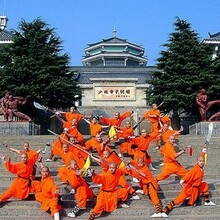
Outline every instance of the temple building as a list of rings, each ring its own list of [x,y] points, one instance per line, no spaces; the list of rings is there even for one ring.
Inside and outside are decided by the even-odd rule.
[[[220,53],[220,32],[219,32],[215,34],[210,34],[209,32],[209,38],[203,40],[202,43],[203,43],[207,44],[211,46],[213,50],[212,59],[215,59]]]
[[[149,86],[145,81],[150,78],[150,72],[155,71],[155,67],[146,67],[147,59],[145,56],[145,49],[140,45],[132,43],[124,39],[117,37],[115,31],[113,31],[113,36],[110,38],[102,40],[96,43],[89,44],[85,49],[85,55],[82,59],[83,66],[72,67],[71,70],[75,72],[79,85],[82,89],[82,99],[77,103],[83,107],[129,107],[133,107],[137,108],[142,107],[146,108],[146,91]]]
[[[4,29],[7,27],[7,22],[8,20],[6,16],[0,16],[0,49],[9,44],[13,43],[12,39],[13,37],[12,33],[11,33],[8,31]]]

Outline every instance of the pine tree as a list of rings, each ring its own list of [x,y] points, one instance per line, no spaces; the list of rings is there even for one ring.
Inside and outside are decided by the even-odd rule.
[[[80,94],[80,90],[73,78],[74,74],[70,72],[68,67],[69,63],[69,57],[66,53],[61,55],[62,49],[61,43],[62,43],[60,38],[56,36],[54,28],[50,28],[47,23],[38,18],[29,23],[24,20],[21,21],[19,25],[19,31],[14,30],[13,33],[14,37],[12,46],[10,45],[2,50],[0,56],[0,77],[1,75],[0,89],[2,93],[6,90],[10,90],[13,94],[28,97],[32,100],[39,102],[50,107],[66,107],[72,105],[74,99],[74,95]]]
[[[201,88],[207,88],[209,85],[211,70],[210,68],[211,62],[210,49],[199,41],[198,35],[195,31],[191,30],[191,24],[177,17],[174,23],[175,31],[169,35],[168,42],[163,45],[168,50],[161,51],[160,56],[157,60],[157,71],[152,74],[152,80],[146,81],[152,85],[147,92],[147,98],[150,103],[159,103],[164,101],[163,108],[169,111],[187,112],[188,113],[197,110],[195,103],[195,99],[196,95]]]

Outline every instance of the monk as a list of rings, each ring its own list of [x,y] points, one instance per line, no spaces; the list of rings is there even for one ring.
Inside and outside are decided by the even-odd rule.
[[[153,204],[157,212],[150,217],[169,217],[163,212],[162,211],[162,207],[161,202],[158,196],[158,185],[156,180],[147,166],[145,165],[144,160],[142,157],[138,158],[137,163],[134,161],[130,161],[130,163],[137,169],[131,169],[129,170],[129,174],[140,180],[139,184],[141,188],[142,190],[143,188],[143,194],[147,195]]]
[[[153,103],[155,104],[152,104],[152,108],[151,108],[146,112],[145,113],[141,119],[140,119],[138,123],[140,123],[145,119],[149,120],[151,124],[151,132],[158,132],[160,128],[160,110],[158,108],[157,104]]]
[[[72,160],[75,160],[77,164],[80,168],[81,170],[85,163],[85,162],[84,158],[79,154],[75,154],[71,151],[69,149],[68,144],[63,144],[62,149],[59,156],[61,156],[62,159],[64,164],[63,167],[59,167],[58,169],[58,173],[60,178],[62,182],[66,182],[67,178],[67,173],[65,168],[69,166]]]
[[[216,206],[214,205],[216,204],[209,200],[209,190],[208,185],[207,183],[203,181],[204,173],[204,169],[203,171],[204,165],[204,160],[203,156],[199,156],[196,165],[190,170],[186,173],[180,181],[180,184],[183,188],[179,195],[173,200],[167,204],[165,208],[164,207],[164,212],[168,214],[173,208],[175,206],[180,204],[186,200],[188,198],[189,198],[187,204],[191,206],[195,204],[196,200],[201,196],[204,196],[204,205],[207,206]]]
[[[120,112],[115,112],[115,117],[113,118],[109,118],[101,116],[100,115],[100,119],[103,125],[108,125],[113,126],[120,127],[123,121],[124,120],[128,117],[130,117],[133,113],[133,111],[129,112],[125,112],[122,114],[118,113]]]
[[[123,163],[122,159],[119,157],[115,151],[110,152],[107,150],[106,149],[103,153],[103,158],[100,159],[100,163],[103,170],[103,172],[107,172],[109,170],[109,166],[111,163],[115,163],[117,166],[117,168],[121,167]],[[134,188],[133,188],[131,184],[128,183],[125,177],[125,175],[122,175],[119,180],[119,185],[124,188],[128,190],[129,195],[131,195],[131,199],[136,200],[140,199],[140,198],[137,193],[136,193]]]
[[[162,128],[161,139],[162,144],[164,144],[169,141],[169,139],[171,135],[175,137],[176,138],[178,138],[183,130],[183,127],[181,126],[180,130],[176,130],[170,129],[168,124],[164,124]]]
[[[88,120],[84,118],[85,121],[89,124],[90,128],[90,133],[91,137],[96,138],[94,137],[98,134],[104,134],[105,132],[104,133],[103,128],[107,128],[110,126],[104,126],[99,124],[98,121],[98,117],[93,116],[90,122],[89,120]]]
[[[167,178],[172,174],[175,174],[182,177],[183,176],[185,175],[187,171],[177,160],[177,158],[186,152],[186,148],[184,146],[181,151],[177,152],[175,150],[174,146],[175,140],[174,136],[170,136],[170,138],[168,142],[160,149],[163,157],[163,162],[164,164],[161,172],[156,178],[158,182]]]
[[[83,135],[79,132],[77,127],[78,125],[77,119],[73,119],[71,123],[71,126],[67,127],[68,128],[67,133],[66,133],[68,137],[74,137],[78,142],[78,143],[83,145],[84,143],[84,139]]]
[[[133,136],[134,134],[134,130],[132,126],[131,127],[131,123],[130,121],[126,121],[125,124],[125,126],[123,127],[116,127],[117,137],[118,139],[121,138],[125,139],[129,137],[129,136]]]
[[[110,212],[114,211],[117,207],[118,200],[122,200],[121,207],[127,208],[129,207],[125,202],[127,198],[128,194],[127,190],[124,188],[117,188],[119,181],[120,177],[125,174],[125,169],[117,169],[117,165],[115,163],[111,163],[109,166],[109,170],[99,175],[94,172],[94,170],[92,170],[92,178],[93,182],[100,184],[102,184],[99,194],[98,193],[96,204],[94,208],[91,212],[89,218],[89,220],[93,220],[97,217],[100,216],[103,211]]]
[[[52,146],[51,153],[49,157],[49,158],[46,159],[45,162],[52,162],[52,160],[54,156],[55,155],[59,155],[62,149],[62,145],[65,143],[68,143],[69,139],[68,135],[67,134],[68,129],[66,128],[64,128],[63,131],[63,133],[59,135],[59,137],[57,138]]]
[[[135,149],[136,153],[145,154],[148,165],[151,170],[157,170],[153,167],[152,163],[152,159],[151,157],[147,152],[147,151],[152,140],[154,140],[159,134],[159,132],[153,132],[149,134],[148,133],[146,129],[142,129],[141,132],[141,136],[132,138],[131,136],[130,141],[132,145],[131,148]]]
[[[53,215],[54,219],[55,220],[60,220],[60,218],[59,211],[60,211],[62,207],[58,204],[58,200],[59,192],[58,188],[54,181],[51,177],[50,175],[49,168],[47,167],[43,167],[41,171],[41,181],[37,183],[35,182],[35,200],[41,203],[41,209],[46,212],[46,211],[50,211],[52,217]]]
[[[0,159],[4,161],[6,169],[11,173],[17,175],[13,182],[10,186],[4,193],[0,194],[0,202],[4,202],[8,201],[11,197],[13,197],[17,199],[23,199],[27,198],[31,190],[31,183],[32,179],[33,167],[37,159],[37,152],[36,155],[29,159],[27,153],[22,153],[21,156],[21,162],[13,164],[12,165],[10,156],[6,161],[6,157],[4,155],[0,155]]]
[[[112,149],[111,148],[107,146],[107,144],[109,141],[109,139],[106,139],[106,141],[103,140],[101,136],[101,134],[97,134],[95,138],[96,139],[87,140],[89,141],[85,142],[85,147],[87,151],[89,151],[93,150],[97,151],[97,152],[102,158],[104,150],[110,150],[108,151],[112,152]]]
[[[13,152],[14,152],[20,155],[24,153],[27,153],[27,155],[29,159],[33,157],[34,157],[35,160],[36,158],[36,163],[38,159],[38,163],[39,161],[41,168],[43,165],[41,161],[42,158],[39,158],[39,155],[42,151],[39,149],[38,151],[34,150],[32,150],[31,151],[30,146],[28,142],[24,142],[22,146],[23,149],[20,149],[20,150],[10,147],[7,145],[6,144],[6,148]],[[33,168],[33,172],[32,177],[33,179],[36,174],[37,165],[35,164]]]
[[[74,218],[79,211],[81,210],[85,210],[86,208],[87,200],[92,198],[94,197],[94,193],[93,192],[89,187],[87,183],[83,177],[82,176],[82,171],[77,164],[76,161],[72,160],[70,165],[68,169],[67,176],[67,180],[70,186],[76,191],[75,198],[77,200],[77,204],[72,210],[72,212],[68,213],[68,217]]]

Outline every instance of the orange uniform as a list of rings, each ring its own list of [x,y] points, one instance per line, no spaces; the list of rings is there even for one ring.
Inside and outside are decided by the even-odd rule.
[[[72,126],[68,128],[68,133],[66,134],[70,137],[74,137],[79,143],[83,143],[84,141],[84,137],[83,136],[78,130],[76,126]]]
[[[177,132],[179,131],[175,130],[171,130],[169,129],[165,131],[164,131],[161,136],[161,139],[163,143],[164,143],[168,142],[171,135],[174,135],[176,139],[178,137],[178,133]]]
[[[164,165],[161,172],[157,177],[156,179],[159,181],[167,178],[172,174],[177,174],[175,175],[183,176],[186,174],[187,170],[183,167],[180,164],[177,160],[175,156],[176,153],[173,145],[169,142],[167,142],[164,146],[160,148],[161,153],[163,157],[163,161]]]
[[[41,204],[41,208],[43,211],[47,211],[50,210],[51,214],[52,217],[53,215],[61,210],[61,206],[59,205],[58,204],[58,195],[55,193],[57,189],[57,187],[53,180],[50,176],[45,177],[47,178],[42,178],[40,182],[35,186],[37,190],[36,189],[35,197],[36,201],[40,202]]]
[[[84,178],[81,177],[81,175],[77,175],[75,170],[69,169],[67,173],[67,179],[71,187],[76,190],[75,199],[76,197],[78,207],[81,209],[82,209],[86,208],[86,204],[88,199],[93,198],[94,194],[92,190],[89,188],[87,183]]]
[[[95,137],[96,135],[101,133],[102,131],[103,130],[101,125],[97,123],[96,124],[90,123],[90,133],[92,137]]]
[[[132,168],[129,172],[131,175],[140,180],[139,184],[141,188],[142,188],[145,195],[148,195],[149,199],[151,200],[153,204],[156,208],[158,212],[162,212],[162,208],[160,204],[160,200],[158,196],[158,185],[156,180],[149,169],[146,165],[142,167],[138,167],[136,162],[134,160],[132,163],[138,171],[132,170]]]
[[[128,193],[126,189],[124,188],[117,188],[119,181],[120,177],[126,172],[121,169],[116,169],[115,173],[113,174],[108,171],[103,173],[99,175],[94,173],[92,179],[94,183],[102,184],[101,189],[97,197],[96,205],[92,211],[93,213],[100,214],[104,211],[109,212],[110,212],[114,211],[117,207],[117,203],[120,198],[123,202],[127,199]]]
[[[61,157],[63,161],[65,166],[63,167],[59,167],[58,169],[58,173],[61,180],[61,181],[66,182],[67,180],[68,173],[66,167],[70,166],[71,160],[75,160],[79,168],[82,169],[85,163],[85,161],[81,154],[76,155],[71,151],[67,151],[69,152],[62,152],[62,154],[60,154]]]
[[[117,132],[117,138],[121,138],[120,137],[125,139],[129,137],[129,136],[133,136],[134,134],[134,130],[131,126],[130,128],[124,127],[120,127],[117,129],[121,132]]]
[[[77,123],[83,118],[83,115],[79,114],[80,113],[76,113],[72,112],[74,113],[68,112],[64,113],[64,115],[66,120],[67,121],[63,123],[63,127],[70,128],[68,127],[72,127],[71,126],[73,119],[76,119]]]
[[[181,192],[173,201],[175,204],[176,205],[181,203],[188,197],[190,197],[190,199],[188,203],[189,205],[193,205],[198,197],[198,196],[205,195],[209,195],[208,188],[208,184],[205,182],[203,182],[204,172],[203,168],[201,168],[197,163],[191,170],[186,173],[186,174],[182,179],[186,184]]]
[[[9,158],[7,162],[5,164],[6,169],[10,172],[17,175],[17,176],[13,182],[10,186],[5,192],[0,195],[0,201],[5,202],[12,197],[19,199],[23,199],[27,198],[31,190],[31,182],[30,178],[32,175],[33,171],[33,167],[37,159],[38,155],[37,153],[36,155],[29,159],[28,159],[26,164],[22,162],[17,163],[13,164],[11,163],[11,159]]]
[[[132,112],[126,112],[122,114],[116,119],[117,118],[112,118],[100,117],[100,119],[102,123],[102,124],[107,125],[115,126],[120,127],[123,120],[126,119],[126,118],[131,116]]]
[[[151,132],[158,132],[158,131],[160,128],[159,122],[160,116],[160,111],[161,110],[152,108],[148,110],[143,116],[144,118],[149,120],[151,124]],[[152,115],[156,116],[157,117],[152,117]]]
[[[62,146],[64,143],[68,143],[68,136],[64,133],[62,133],[59,138],[56,139],[53,145],[51,150],[53,155],[59,155],[62,150]]]
[[[105,150],[109,150],[111,152],[113,151],[110,147],[106,146],[105,145],[103,142],[99,142],[95,139],[97,138],[93,138],[89,140],[85,143],[86,150],[89,151],[93,149],[94,151],[95,149],[102,158],[103,154],[104,149]]]

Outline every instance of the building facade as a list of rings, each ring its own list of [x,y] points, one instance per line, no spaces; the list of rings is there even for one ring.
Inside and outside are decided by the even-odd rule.
[[[220,32],[217,33],[213,34],[210,34],[209,32],[209,38],[203,40],[202,43],[204,43],[210,45],[213,50],[212,59],[215,59],[218,55],[219,57],[220,51]]]

